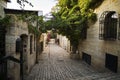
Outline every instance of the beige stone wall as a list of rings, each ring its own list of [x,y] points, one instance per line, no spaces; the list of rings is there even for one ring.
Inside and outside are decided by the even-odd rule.
[[[4,11],[4,7],[6,7],[6,3],[5,2],[0,0],[0,16],[3,17],[4,17],[4,13],[5,15]]]
[[[47,44],[47,34],[46,33],[42,33],[41,38],[40,40],[43,41],[43,50],[45,50],[47,45],[46,42]]]
[[[36,49],[34,48],[36,45],[36,41],[34,38],[35,38],[34,35],[33,34],[29,34],[28,39],[29,44],[28,45],[28,51],[27,56],[28,60],[27,58],[28,61],[27,62],[28,66],[27,64],[28,68],[28,73],[27,74],[30,72],[31,68],[35,65],[36,59]],[[33,36],[32,39],[35,40],[35,41],[32,41],[32,53],[30,55],[30,36]]]
[[[105,70],[106,69],[105,66],[105,53],[107,53],[118,56],[118,72],[120,72],[120,40],[116,39],[118,40],[112,41],[100,40],[99,37],[99,18],[101,14],[105,11],[116,11],[119,15],[120,13],[120,0],[104,0],[104,1],[96,10],[95,8],[95,12],[97,15],[98,20],[97,21],[95,24],[89,24],[89,27],[87,31],[87,39],[83,41],[80,41],[79,47],[80,57],[81,59],[82,57],[82,52],[84,52],[91,55],[92,56],[91,59],[91,65],[95,67],[97,69],[101,71]]]
[[[70,54],[71,53],[71,49],[70,46],[71,48],[70,41],[70,40],[67,40],[67,50]]]
[[[70,43],[70,39],[69,41],[68,38],[65,36],[64,36],[57,34],[57,39],[59,39],[59,45],[64,49],[70,53],[71,52],[70,47],[71,47]]]
[[[43,49],[44,51],[47,45],[46,43],[47,41],[47,34],[45,33],[42,34],[43,38]]]
[[[9,27],[7,27],[6,40],[6,52],[7,54],[5,55],[10,55],[16,57],[14,58],[20,59],[20,53],[16,53],[16,42],[17,38],[20,38],[20,36],[25,35],[25,37],[23,39],[23,50],[24,62],[25,60],[24,65],[24,74],[28,74],[30,70],[33,66],[35,64],[36,58],[36,40],[34,36],[34,34],[28,32],[28,27],[27,23],[17,19],[18,18],[14,15],[12,15],[13,22],[11,26]],[[19,80],[20,78],[20,64],[10,61],[8,63],[8,74],[9,76],[14,78],[14,80]],[[32,52],[30,55],[30,36],[32,36]]]
[[[26,74],[28,74],[30,70],[33,66],[35,64],[36,58],[36,42],[35,38],[33,34],[30,34],[28,32],[28,27],[27,23],[22,21],[18,19],[17,18],[15,15],[10,14],[12,17],[11,21],[12,23],[9,28],[8,26],[6,30],[7,31],[6,34],[6,42],[5,40],[6,44],[5,43],[6,47],[6,55],[10,55],[18,59],[20,59],[20,53],[16,53],[16,41],[18,37],[19,39],[21,35],[25,35],[27,36],[26,39],[26,43],[27,45],[25,49],[24,47],[25,52],[24,50],[24,60],[25,58],[24,69],[26,70],[24,70]],[[20,80],[20,64],[16,63],[12,61],[8,61],[8,77],[10,77],[14,80]],[[4,9],[5,6],[6,8],[6,3],[0,0],[0,16],[3,17],[5,16]],[[32,43],[33,47],[32,48],[32,54],[30,54],[30,37],[31,35],[33,36]]]
[[[27,24],[21,21],[18,21],[16,17],[13,15],[12,16],[13,21],[14,20],[11,26],[9,27],[7,27],[6,40],[6,55],[10,55],[13,56],[18,59],[20,58],[20,53],[16,53],[16,39],[21,37],[19,36],[23,34],[29,35],[28,34]],[[20,79],[20,75],[19,77],[20,73],[20,64],[10,61],[8,61],[8,75],[16,80],[19,80]],[[27,28],[24,28],[25,26]],[[24,27],[23,26],[24,24]],[[11,73],[12,72],[14,73]]]
[[[15,16],[11,17],[15,19],[14,20],[11,26],[9,27],[7,27],[6,40],[6,49],[7,55],[13,54],[17,53],[15,52],[16,44],[15,46],[16,43],[16,39],[20,37],[23,33],[24,34],[28,35],[28,31],[27,24],[26,23],[21,21],[20,19],[20,21],[18,20],[17,19]]]

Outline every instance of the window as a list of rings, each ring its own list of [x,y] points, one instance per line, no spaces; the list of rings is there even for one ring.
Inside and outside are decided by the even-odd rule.
[[[100,17],[99,22],[99,37],[100,39],[109,40],[113,40],[117,39],[117,26],[118,16],[115,11],[105,11],[105,13],[104,11]]]

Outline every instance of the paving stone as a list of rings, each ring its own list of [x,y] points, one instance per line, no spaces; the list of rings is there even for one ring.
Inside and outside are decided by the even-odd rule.
[[[68,53],[63,49],[59,46],[55,44],[49,44],[46,48],[44,52],[43,51],[43,55],[42,53],[39,60],[39,63],[34,66],[30,73],[26,78],[26,80],[120,80],[120,74],[109,72],[103,72],[101,73],[97,71],[93,68],[82,61],[80,60],[74,60],[70,59],[69,53]]]

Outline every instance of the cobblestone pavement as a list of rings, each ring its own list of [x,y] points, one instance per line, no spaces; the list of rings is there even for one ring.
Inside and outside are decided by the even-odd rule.
[[[31,71],[31,72],[27,78],[25,79],[28,80],[120,80],[120,74],[118,74],[110,72],[103,72],[101,73],[96,71],[90,66],[83,62],[79,60],[73,60],[69,58],[69,53],[68,53],[63,49],[57,45],[55,44],[51,44],[47,46],[46,50],[42,53],[38,64],[35,65]]]

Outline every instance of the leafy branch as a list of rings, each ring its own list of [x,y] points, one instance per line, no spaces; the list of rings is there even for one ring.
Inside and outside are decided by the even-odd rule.
[[[48,26],[53,26],[50,28],[54,27],[58,32],[59,33],[66,36],[70,41],[72,46],[73,46],[74,50],[73,53],[75,52],[79,43],[79,40],[82,40],[86,38],[86,32],[88,25],[88,21],[90,20],[94,22],[97,20],[97,16],[94,12],[94,9],[98,6],[95,6],[99,4],[100,6],[100,2],[101,4],[103,0],[58,0],[58,4],[53,8],[58,10],[53,10],[52,15],[53,15],[53,19],[50,20],[52,21],[48,21],[52,23]]]

